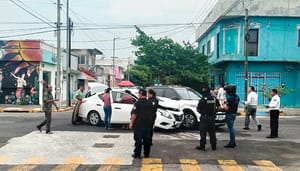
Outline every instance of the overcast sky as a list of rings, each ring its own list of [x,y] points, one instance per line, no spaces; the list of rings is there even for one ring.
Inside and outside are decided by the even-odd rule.
[[[133,57],[134,48],[129,41],[137,35],[133,25],[140,26],[147,34],[151,35],[155,38],[164,37],[168,37],[180,43],[184,41],[189,41],[193,43],[195,40],[194,35],[195,29],[213,6],[217,0],[70,0],[70,16],[74,23],[74,31],[72,35],[72,48],[96,48],[102,51],[105,57],[112,57],[113,38],[120,38],[116,40],[116,56],[123,58]],[[54,32],[55,27],[51,27],[56,21],[57,15],[56,0],[0,0],[0,8],[1,12],[0,23],[0,40],[23,39],[43,39],[48,43],[56,46],[56,38]],[[61,16],[64,27],[66,23],[66,0],[61,0],[62,6]],[[65,30],[62,33],[62,47],[66,46],[66,41]],[[25,36],[13,36],[26,33],[30,34]],[[196,23],[192,25],[184,25],[184,23]],[[33,34],[31,33],[46,32],[39,34]],[[26,9],[21,9],[18,5]]]

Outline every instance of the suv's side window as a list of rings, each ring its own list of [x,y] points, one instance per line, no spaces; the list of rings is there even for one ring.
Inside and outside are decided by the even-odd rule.
[[[156,92],[156,96],[159,96],[164,97],[164,91],[163,90],[165,89],[159,88],[154,88],[152,89]]]
[[[173,99],[178,99],[179,98],[176,93],[173,89],[165,89],[165,92],[164,97],[170,98]]]

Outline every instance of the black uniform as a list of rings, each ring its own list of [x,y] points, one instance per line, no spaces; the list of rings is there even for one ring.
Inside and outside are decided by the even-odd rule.
[[[197,107],[197,111],[201,114],[200,120],[200,124],[199,126],[201,139],[200,140],[200,146],[197,147],[197,149],[204,150],[205,148],[207,131],[209,134],[210,138],[210,142],[212,149],[212,150],[216,150],[216,139],[215,126],[215,122],[216,110],[219,105],[219,103],[215,97],[211,96],[212,95],[208,92],[206,92],[200,100]]]
[[[142,145],[144,145],[144,154],[145,156],[149,156],[151,147],[151,143],[150,139],[152,127],[153,119],[153,103],[145,98],[141,98],[135,103],[133,108],[132,113],[136,115],[136,118],[133,124],[134,135],[135,145],[134,154],[135,156],[139,156],[141,155]]]
[[[156,118],[156,114],[158,107],[158,101],[155,97],[153,98],[148,98],[148,100],[152,102],[153,108],[153,115],[152,128],[153,128],[155,123]],[[152,145],[153,130],[153,129],[152,129],[150,135],[150,144]]]

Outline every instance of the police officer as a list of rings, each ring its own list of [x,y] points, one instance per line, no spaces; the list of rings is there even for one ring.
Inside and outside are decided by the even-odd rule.
[[[203,89],[202,87],[203,96],[199,101],[197,108],[197,111],[201,114],[200,121],[200,127],[199,125],[201,139],[200,140],[200,146],[197,146],[196,149],[205,151],[206,137],[208,131],[210,138],[210,142],[212,150],[216,150],[216,141],[215,122],[216,110],[220,105],[217,99],[210,94],[210,91],[208,87],[204,87]]]
[[[129,128],[134,130],[134,135],[135,145],[134,154],[132,154],[133,159],[134,158],[141,158],[142,145],[143,147],[144,145],[144,157],[149,157],[151,148],[150,136],[151,134],[153,118],[153,106],[152,102],[147,99],[147,91],[144,89],[140,89],[138,93],[139,98],[138,101],[134,104],[132,112],[131,119],[129,126]]]
[[[155,91],[153,89],[149,89],[148,92],[148,100],[152,102],[153,108],[153,115],[152,128],[154,127],[156,116],[156,114],[158,106],[158,100],[157,100]],[[152,145],[153,129],[151,130],[150,139],[150,144]]]

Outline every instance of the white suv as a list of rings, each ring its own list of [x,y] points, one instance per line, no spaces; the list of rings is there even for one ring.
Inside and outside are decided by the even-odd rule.
[[[192,89],[192,88],[180,86],[153,86],[151,87],[147,87],[147,89],[153,89],[156,93],[157,96],[163,98],[167,98],[178,101],[179,108],[184,112],[184,119],[182,125],[185,128],[191,129],[197,127],[199,122],[200,122],[200,116],[201,114],[197,112],[197,106],[199,101],[202,96],[200,93]],[[225,114],[221,112],[218,112],[216,118],[216,126],[220,126],[225,124]]]

